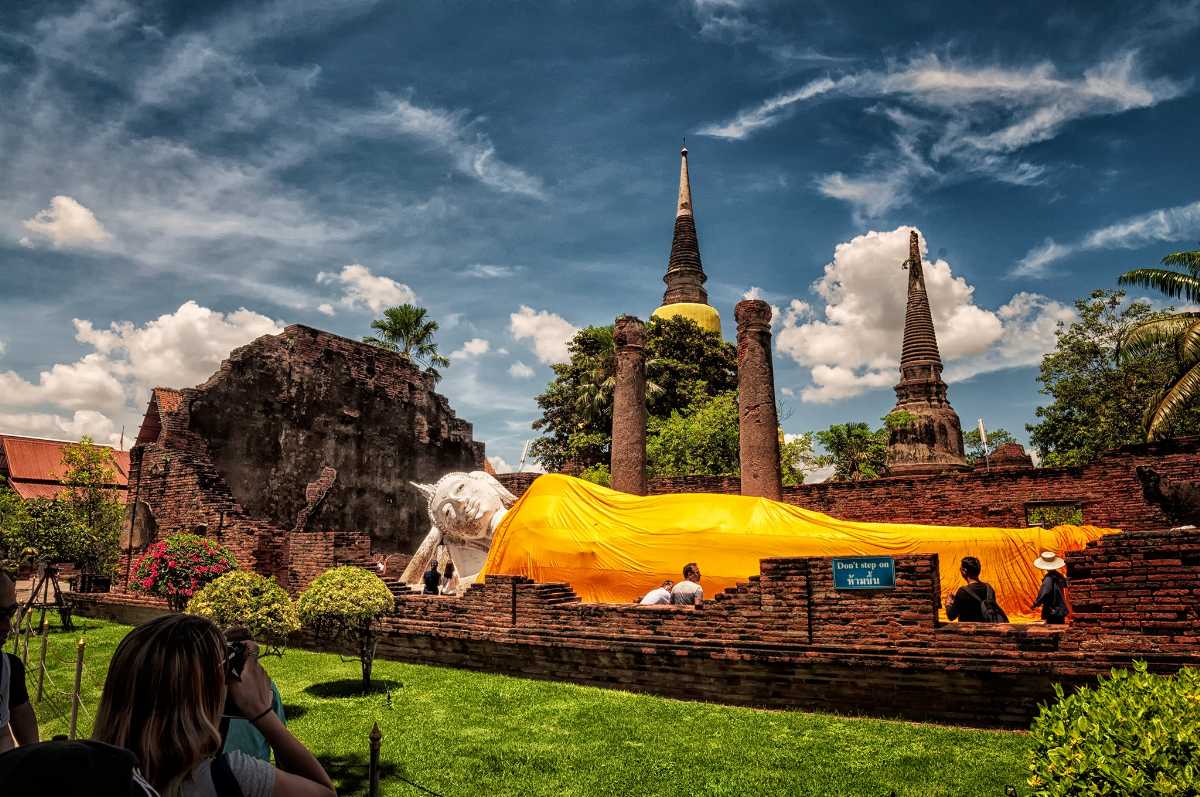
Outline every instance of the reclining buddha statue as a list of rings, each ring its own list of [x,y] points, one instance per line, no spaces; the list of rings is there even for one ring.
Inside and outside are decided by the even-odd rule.
[[[1030,608],[1042,574],[1030,564],[1042,551],[1073,552],[1110,530],[1087,526],[1009,528],[963,527],[845,521],[786,503],[747,496],[697,493],[637,497],[563,475],[549,474],[537,478],[519,500],[489,474],[451,473],[432,485],[417,485],[428,497],[432,528],[404,573],[404,581],[415,587],[440,546],[444,546],[460,577],[460,589],[489,575],[519,575],[541,582],[567,582],[585,602],[627,603],[668,578],[678,578],[685,562],[698,562],[703,570],[705,594],[712,595],[758,574],[760,559],[771,557],[939,554],[940,593],[951,592],[963,583],[958,570],[963,556],[975,556],[983,562],[983,579],[994,586],[998,601],[1013,620],[1032,619]]]

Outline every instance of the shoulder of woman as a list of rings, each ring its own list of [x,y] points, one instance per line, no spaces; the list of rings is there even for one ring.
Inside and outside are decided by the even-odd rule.
[[[271,763],[246,754],[240,751],[233,751],[225,754],[228,760],[230,768],[242,789],[244,797],[270,797],[274,788],[275,774],[275,768]]]

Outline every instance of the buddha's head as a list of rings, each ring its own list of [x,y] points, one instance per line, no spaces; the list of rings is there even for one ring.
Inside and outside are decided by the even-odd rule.
[[[497,515],[515,503],[516,497],[491,475],[481,471],[468,472],[456,472],[445,475],[434,484],[412,484],[428,497],[428,510],[431,523],[447,535],[465,540],[485,539],[493,529],[493,521]]]

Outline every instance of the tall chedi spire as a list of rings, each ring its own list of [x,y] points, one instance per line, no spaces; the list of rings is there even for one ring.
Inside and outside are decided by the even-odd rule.
[[[948,401],[946,385],[941,377],[943,368],[925,285],[918,233],[913,230],[910,234],[909,258],[902,266],[908,270],[907,301],[900,368],[900,381],[895,387],[897,403],[893,412],[904,412],[916,417],[910,423],[896,426],[890,433],[888,456],[889,471],[896,475],[933,473],[966,467],[960,419]]]
[[[652,313],[652,317],[663,318],[683,316],[691,319],[704,329],[720,333],[720,317],[718,311],[709,305],[704,285],[706,277],[702,266],[694,218],[694,211],[688,166],[688,150],[683,146],[681,153],[679,190],[673,240],[664,282],[667,286],[662,305]]]

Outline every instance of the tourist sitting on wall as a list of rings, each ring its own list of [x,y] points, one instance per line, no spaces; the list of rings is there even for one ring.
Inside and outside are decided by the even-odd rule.
[[[672,603],[672,591],[673,581],[669,579],[663,581],[661,586],[650,591],[640,600],[640,605],[666,605]]]
[[[1043,551],[1033,562],[1034,567],[1046,571],[1032,610],[1041,607],[1041,616],[1046,624],[1064,624],[1069,613],[1069,608],[1065,598],[1066,579],[1060,571],[1065,565],[1065,561],[1053,551]]]
[[[441,581],[441,574],[435,557],[430,563],[428,570],[424,573],[423,580],[424,587],[423,594],[435,595],[439,594],[439,589]]]
[[[221,728],[224,741],[222,751],[227,754],[238,751],[267,762],[271,761],[271,748],[264,735],[245,717],[222,717]],[[242,641],[251,646],[251,653],[257,654],[257,644],[252,640],[248,631],[243,628],[234,628],[226,631],[225,636],[228,642]],[[286,725],[286,717],[280,693],[273,679],[269,679],[272,696],[272,710],[283,724]]]
[[[26,687],[24,666],[16,655],[0,652],[0,753],[18,746],[32,745],[38,741],[38,724]],[[18,609],[15,581],[5,572],[0,571],[0,650],[11,631],[12,620]]]
[[[452,595],[457,594],[457,587],[458,583],[453,562],[448,562],[442,574],[442,579],[440,589],[440,594],[447,595]]]
[[[687,564],[683,569],[684,580],[674,585],[671,591],[671,605],[699,605],[703,600],[703,590],[700,584],[701,574],[697,564],[693,562]]]
[[[292,735],[272,710],[271,682],[252,651],[245,656],[239,678],[227,677],[230,650],[220,630],[211,621],[194,615],[174,614],[156,618],[134,629],[121,641],[111,660],[94,723],[93,739],[127,749],[137,756],[142,774],[159,793],[180,797],[208,797],[240,792],[245,797],[327,797],[334,794],[332,782],[310,751]],[[276,766],[239,752],[222,753],[219,727],[227,692],[238,709],[265,736],[274,753]]]
[[[947,596],[946,603],[947,618],[963,622],[1008,622],[1008,617],[996,602],[995,592],[992,586],[980,580],[981,564],[977,557],[968,556],[961,559],[960,572],[967,584],[959,588],[953,596]]]

